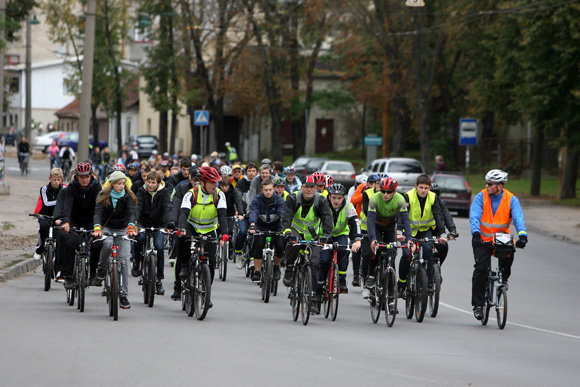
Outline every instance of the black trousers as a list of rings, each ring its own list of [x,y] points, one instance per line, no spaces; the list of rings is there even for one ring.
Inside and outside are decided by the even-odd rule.
[[[363,239],[361,246],[363,250],[363,255],[364,259],[362,263],[363,271],[363,277],[365,278],[370,274],[374,273],[378,261],[377,260],[374,253],[371,248],[371,241],[367,238]],[[389,243],[396,241],[396,231],[394,227],[393,228],[383,229],[376,229],[377,240],[380,242]]]
[[[319,264],[320,256],[322,250],[322,246],[312,246],[312,253],[310,257],[311,266],[312,270],[312,284],[314,288],[317,286],[319,276],[319,272],[318,268]],[[286,246],[285,258],[287,266],[293,266],[297,256],[302,246],[289,243]],[[294,230],[292,230],[292,234],[297,237],[301,240],[305,240],[304,236],[298,233]]]
[[[428,274],[428,278],[429,284],[433,284],[433,242],[428,242],[423,244],[423,259],[427,261]],[[403,253],[399,263],[399,282],[405,283],[406,281],[410,266],[410,251],[407,249],[403,249]],[[421,239],[432,236],[431,230],[424,231],[419,231],[414,238]]]
[[[64,235],[64,247],[62,251],[62,272],[63,276],[70,276],[73,274],[75,254],[78,249],[79,249],[82,238],[79,234],[72,231]],[[100,255],[100,251],[102,246],[102,243],[95,244],[91,243],[90,250],[90,276],[91,278],[95,276]]]
[[[175,270],[175,280],[174,284],[176,289],[181,289],[181,282],[179,278],[179,274],[183,265],[187,265],[191,254],[190,249],[191,244],[186,240],[193,235],[197,236],[201,235],[205,235],[211,238],[217,238],[217,232],[213,231],[207,234],[201,234],[195,231],[195,229],[188,223],[186,227],[186,236],[177,238],[178,239],[177,243],[178,255],[174,266]],[[211,277],[211,282],[213,283],[215,273],[217,250],[217,245],[214,243],[210,243],[205,245],[205,251],[207,251],[209,260],[209,265]]]
[[[266,236],[262,235],[254,235],[252,246],[250,252],[250,257],[256,259],[262,259],[262,251],[266,243]],[[273,246],[275,251],[274,252],[275,257],[281,258],[284,254],[284,237],[281,235],[277,235],[272,237]]]
[[[435,251],[434,257],[438,259],[440,264],[441,265],[442,265],[446,258],[448,254],[449,248],[448,244],[436,243],[435,242],[436,253]]]
[[[44,219],[38,219],[39,225],[39,237],[37,245],[35,250],[37,254],[42,254],[44,251],[44,247],[45,241],[48,236],[49,233],[50,223],[48,220]]]
[[[487,243],[479,246],[473,246],[474,259],[475,261],[472,279],[472,306],[483,306],[485,298],[485,283],[486,285],[488,271],[491,265],[491,257],[493,250],[493,246]],[[502,274],[503,281],[507,281],[511,273],[511,267],[513,263],[513,258],[499,260],[499,268]]]

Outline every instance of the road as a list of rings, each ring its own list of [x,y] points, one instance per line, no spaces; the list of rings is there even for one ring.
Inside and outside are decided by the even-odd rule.
[[[493,319],[485,328],[473,318],[470,303],[472,259],[467,219],[457,219],[461,239],[452,243],[450,255],[443,268],[442,306],[436,319],[428,317],[420,324],[399,314],[393,328],[387,328],[383,316],[377,325],[371,324],[368,304],[360,298],[360,287],[341,297],[338,320],[334,322],[315,315],[307,327],[292,321],[285,287],[267,305],[260,302],[259,289],[231,264],[227,282],[216,281],[212,289],[214,305],[203,322],[187,317],[178,304],[169,299],[169,283],[166,279],[167,296],[157,297],[153,309],[145,307],[135,278],[130,281],[131,310],[121,311],[117,323],[108,317],[105,301],[100,295],[100,289],[89,288],[85,313],[66,305],[64,289],[58,284],[46,294],[43,290],[40,270],[0,285],[0,344],[0,373],[4,385],[42,385],[65,380],[76,385],[218,385],[382,385],[394,383],[398,385],[438,384],[445,385],[573,385],[580,375],[580,315],[578,303],[580,263],[578,246],[555,240],[532,233],[526,251],[518,250],[510,282],[508,325],[501,332]],[[173,275],[167,266],[167,277]]]

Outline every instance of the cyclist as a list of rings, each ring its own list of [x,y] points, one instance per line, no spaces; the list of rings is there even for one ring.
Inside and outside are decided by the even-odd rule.
[[[326,243],[332,234],[333,224],[333,217],[327,201],[321,195],[316,192],[316,182],[314,176],[310,175],[306,179],[301,188],[301,191],[291,194],[287,199],[285,203],[282,219],[282,227],[285,236],[290,243],[286,246],[285,258],[286,260],[286,267],[283,282],[286,287],[290,286],[292,282],[294,271],[293,265],[300,249],[300,245],[294,243],[299,240],[311,240],[315,238],[319,235],[323,235],[318,239],[322,243]],[[321,250],[321,246],[315,245],[312,249],[312,255],[309,257],[312,264],[312,285],[318,284],[318,267]],[[320,303],[320,296],[318,293],[313,299],[312,309],[318,311],[317,305]],[[314,230],[314,234],[310,233]]]
[[[286,184],[284,179],[278,176],[273,179],[274,189],[275,193],[281,197],[285,201],[289,194],[285,189]]]
[[[102,236],[103,233],[115,233],[119,235],[127,234],[131,236],[137,236],[135,225],[135,207],[137,203],[137,199],[134,193],[130,189],[126,188],[125,183],[129,180],[123,172],[119,171],[115,171],[108,178],[110,185],[102,190],[98,195],[94,215],[93,236],[97,238]],[[131,242],[121,239],[117,241],[118,247],[117,252],[121,269],[121,282],[120,305],[122,309],[130,309],[130,304],[128,297],[128,259],[131,253]],[[105,278],[107,261],[111,254],[113,242],[113,238],[106,238],[103,243],[98,264],[97,277],[101,281]]]
[[[127,177],[131,180],[132,184],[132,185],[141,180],[140,171],[140,167],[139,163],[134,161],[134,162],[129,163],[126,168],[127,170]]]
[[[243,214],[247,214],[248,208],[251,202],[248,202],[249,192],[252,180],[257,176],[257,166],[252,163],[248,163],[246,170],[246,175],[241,178],[236,185],[236,190],[241,194],[243,207],[244,209]],[[238,222],[239,231],[234,246],[236,257],[236,266],[241,269],[245,263],[242,254],[244,245],[247,237],[248,223],[247,217],[245,217]]]
[[[271,179],[272,175],[271,163],[263,163],[260,168],[259,175],[253,179],[248,193],[247,202],[250,205],[254,198],[261,190],[261,184],[263,180]]]
[[[139,189],[136,195],[138,200],[136,211],[136,219],[139,227],[153,227],[158,228],[168,225],[171,206],[169,191],[165,187],[161,173],[157,171],[148,173],[146,185]],[[159,295],[164,295],[165,291],[162,284],[164,277],[164,252],[165,234],[161,232],[157,231],[154,236],[154,246],[157,252],[157,272],[156,293]],[[133,276],[137,276],[141,275],[140,266],[142,256],[141,253],[146,237],[145,233],[140,233],[137,238],[133,267],[131,271]]]
[[[364,187],[364,183],[366,183],[367,179],[367,175],[356,175],[355,180],[355,184],[348,190],[347,197],[347,201],[350,202],[355,192],[360,186]],[[361,200],[362,198],[362,189],[361,192]],[[359,213],[358,211],[357,214]]]
[[[234,189],[236,188],[238,181],[243,178],[243,170],[241,166],[242,165],[237,164],[232,166],[232,172],[231,183]]]
[[[60,165],[63,170],[65,169],[65,163],[69,165],[68,166],[69,171],[72,165],[73,161],[76,157],[76,155],[74,151],[69,145],[65,145],[65,146],[61,148],[59,153]]]
[[[345,200],[346,188],[341,184],[333,184],[328,189],[329,195],[327,199],[330,207],[333,218],[333,224],[332,239],[329,243],[336,242],[340,245],[347,245],[349,240],[354,241],[352,245],[352,251],[357,252],[360,247],[361,233],[359,221],[358,217],[353,205]],[[348,253],[346,248],[342,247],[338,249],[337,258],[339,269],[339,285],[342,293],[348,293],[346,277],[348,266]],[[320,289],[329,270],[332,250],[322,250],[320,258],[320,264],[319,268],[321,271],[319,281],[319,287]]]
[[[518,234],[518,239],[515,247],[524,248],[528,241],[527,231],[525,225],[523,213],[518,198],[509,191],[503,188],[508,179],[508,173],[498,169],[492,169],[485,175],[486,188],[476,195],[471,205],[470,212],[470,224],[472,236],[472,244],[475,262],[472,280],[472,303],[475,319],[483,320],[483,307],[485,296],[485,283],[493,249],[493,233],[509,233],[512,219]],[[499,265],[505,286],[510,275],[513,258],[499,260]]]
[[[125,176],[126,169],[125,165],[121,163],[117,163],[112,167],[113,173],[116,171],[122,172]],[[132,189],[133,183],[131,179],[127,179],[126,184],[125,186],[129,189]],[[110,182],[108,176],[102,186],[103,189],[110,185]]]
[[[220,189],[225,195],[227,207],[226,215],[227,219],[227,225],[228,235],[232,235],[235,222],[233,218],[234,216],[243,219],[243,214],[244,208],[242,203],[241,196],[232,186],[229,174],[223,174],[219,185]],[[221,169],[227,168],[231,170],[230,166],[222,166]]]
[[[378,187],[380,184],[380,175],[378,174],[367,177],[367,184],[368,188],[362,191],[361,200],[361,213],[360,211],[361,228],[363,235],[361,246],[362,258],[362,277],[365,282],[367,278],[369,265],[368,264],[368,260],[374,255],[374,251],[371,249],[370,240],[368,236],[368,230],[367,221],[369,201],[370,197],[379,191]],[[356,271],[354,275],[358,274]]]
[[[59,193],[63,187],[63,171],[59,168],[53,168],[49,174],[49,184],[46,185],[40,188],[40,192],[34,213],[43,215],[52,216],[55,208],[57,198]],[[39,261],[44,250],[44,244],[49,232],[50,222],[44,219],[38,219],[39,223],[39,237],[37,245],[35,249],[34,259]]]
[[[166,188],[170,191],[172,191],[174,187],[178,185],[180,182],[188,180],[189,176],[189,170],[192,166],[190,158],[182,158],[180,161],[180,172],[168,178],[166,182]]]
[[[136,195],[140,188],[144,187],[146,183],[148,175],[151,171],[151,168],[148,162],[145,161],[144,160],[140,166],[140,169],[139,173],[140,179],[135,182],[132,186],[131,188],[134,193],[135,193]]]
[[[300,180],[296,175],[296,171],[294,167],[289,165],[286,169],[285,174],[286,175],[285,179],[286,185],[285,189],[288,193],[292,193],[299,190],[302,184]]]
[[[275,194],[273,180],[267,179],[262,182],[262,193],[256,196],[252,202],[249,211],[250,233],[255,233],[256,229],[260,231],[281,231],[281,220],[284,208],[284,201],[280,195]],[[266,242],[265,235],[254,236],[252,247],[250,253],[250,259],[254,261],[254,271],[252,279],[255,283],[260,280],[260,272],[262,260],[262,251]],[[273,280],[280,280],[280,264],[284,250],[284,239],[281,234],[271,238],[275,249],[274,256],[274,261]]]
[[[59,166],[60,165],[59,156],[60,149],[58,145],[57,144],[56,140],[53,140],[47,151],[50,159],[50,163],[51,169],[52,169]]]
[[[96,203],[97,195],[101,190],[101,186],[92,174],[93,172],[91,164],[87,162],[81,162],[76,165],[75,170],[75,175],[64,193],[62,229],[65,234],[62,258],[62,274],[65,279],[64,288],[69,288],[73,285],[72,278],[73,269],[74,265],[75,253],[81,241],[81,237],[75,233],[69,233],[71,226],[90,230],[94,227],[93,219]],[[90,285],[99,285],[99,282],[95,275],[98,261],[99,249],[98,245],[91,244],[90,258]]]
[[[228,238],[226,216],[227,206],[225,195],[221,190],[217,189],[217,184],[220,180],[220,176],[218,172],[214,167],[203,167],[199,168],[198,176],[200,181],[200,186],[191,189],[185,194],[180,208],[179,227],[185,230],[181,235],[202,235],[218,238],[217,232],[218,228],[222,237],[219,243],[221,247]],[[216,260],[217,246],[214,244],[207,244],[205,248],[209,256],[209,264],[212,283],[214,277]],[[180,277],[186,277],[188,274],[188,265],[184,262],[179,273]],[[183,256],[187,256],[186,252]]]
[[[449,230],[448,237],[449,241],[459,237],[458,232],[452,217],[444,201],[440,199],[440,188],[436,183],[432,183],[430,190],[436,194],[436,201],[438,201],[442,211],[445,227]],[[435,243],[436,253],[435,251],[434,257],[438,259],[441,267],[445,260],[448,253],[449,248],[447,243]]]
[[[327,179],[326,175],[320,172],[315,172],[311,175],[314,177],[316,185],[317,192],[322,196],[326,198],[328,194],[328,191],[326,190],[327,184]]]
[[[446,243],[445,226],[441,208],[434,192],[430,192],[431,181],[428,175],[422,174],[417,177],[415,187],[403,195],[409,205],[408,209],[412,233],[413,238],[420,239],[431,237],[435,234],[439,239],[439,243]],[[404,249],[399,265],[399,278],[398,287],[401,295],[406,285],[406,281],[410,265],[410,250]],[[428,292],[433,291],[433,242],[427,242],[423,244],[423,256],[428,265]],[[407,231],[406,226],[402,227]]]
[[[411,225],[407,209],[407,204],[403,196],[396,191],[398,184],[397,180],[390,178],[385,178],[379,182],[378,187],[379,192],[372,195],[369,200],[368,216],[367,220],[368,238],[371,241],[370,248],[373,255],[379,242],[391,243],[397,240],[396,230],[397,226],[397,216],[399,216],[403,225],[405,239],[409,249],[411,236]],[[365,272],[374,273],[378,262],[376,256],[372,256],[372,258],[363,262],[363,266],[368,266]],[[368,297],[370,287],[374,286],[375,280],[374,276],[369,275],[365,284],[364,296]]]
[[[272,165],[273,174],[284,179],[285,179],[284,171],[284,167],[283,163],[279,161],[275,161]]]
[[[18,161],[19,159],[19,165],[22,165],[23,160],[28,162],[29,158],[32,153],[32,151],[29,143],[26,137],[23,136],[17,147]]]
[[[231,167],[227,165],[224,165],[219,168],[221,179],[222,180],[226,179],[230,181],[230,186],[231,184],[231,179],[233,172]],[[220,184],[221,186],[221,181]]]
[[[226,142],[225,145],[225,146],[227,150],[227,159],[229,163],[232,163],[238,160],[238,155],[236,149],[233,147],[232,147],[230,142]]]

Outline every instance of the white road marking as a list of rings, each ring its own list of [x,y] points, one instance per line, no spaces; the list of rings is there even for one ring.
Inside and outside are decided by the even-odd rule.
[[[516,323],[508,321],[509,325],[512,325],[520,327],[538,331],[551,334],[562,336],[575,339],[580,340],[580,336],[573,335],[561,332],[543,329],[523,324]],[[441,302],[439,304],[446,307],[459,312],[467,314],[472,315],[473,312],[467,311],[445,303]],[[490,320],[497,320],[491,317],[490,317]]]

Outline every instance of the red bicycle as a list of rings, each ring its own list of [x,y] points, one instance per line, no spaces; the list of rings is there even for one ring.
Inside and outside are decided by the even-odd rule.
[[[332,259],[330,263],[329,271],[324,284],[322,302],[324,305],[324,314],[325,318],[331,317],[332,321],[335,321],[338,313],[339,297],[341,291],[339,283],[339,271],[337,259],[338,249],[343,249],[350,250],[348,245],[339,245],[336,241],[332,244],[325,244],[323,249],[333,249]]]

